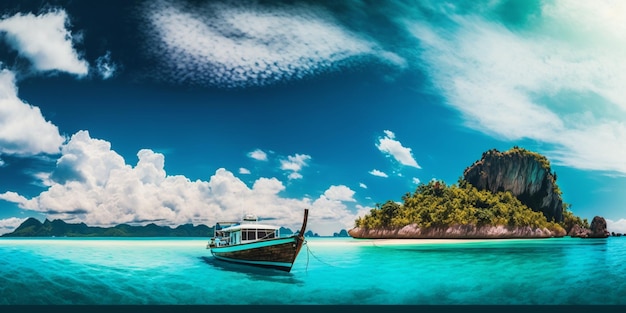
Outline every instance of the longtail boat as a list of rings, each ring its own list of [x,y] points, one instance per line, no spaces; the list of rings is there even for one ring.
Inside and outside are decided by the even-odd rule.
[[[304,243],[304,235],[307,223],[308,215],[308,209],[305,208],[303,222],[300,231],[289,237],[280,237],[280,227],[272,225],[259,224],[256,216],[252,215],[246,215],[240,223],[220,223],[216,224],[215,235],[207,244],[207,248],[216,259],[224,261],[275,269],[290,272],[294,262]],[[221,228],[224,224],[228,226]]]

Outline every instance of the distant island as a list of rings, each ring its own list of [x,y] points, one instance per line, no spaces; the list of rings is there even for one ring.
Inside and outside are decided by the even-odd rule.
[[[57,219],[52,221],[46,219],[43,223],[32,217],[27,219],[11,233],[4,234],[0,237],[214,237],[215,226],[211,227],[202,224],[195,226],[191,224],[186,224],[173,228],[166,226],[160,226],[153,223],[143,226],[134,226],[126,224],[122,224],[111,227],[103,227],[89,226],[84,223],[66,223],[65,221]],[[281,227],[279,230],[280,235],[284,237],[293,235],[295,233],[289,228]],[[349,237],[347,230],[343,229],[338,233],[334,233],[333,237]],[[309,230],[305,233],[305,237],[320,237],[320,235]]]
[[[175,228],[164,226],[159,226],[153,223],[143,226],[134,226],[126,224],[122,224],[111,227],[102,227],[88,226],[84,223],[67,223],[60,219],[49,221],[47,218],[43,223],[36,219],[31,217],[26,220],[12,232],[2,235],[2,237],[103,237],[212,237],[214,233],[214,227],[209,227],[205,225],[200,225],[194,226],[190,224],[181,225]]]
[[[414,193],[407,193],[402,197],[403,203],[388,201],[371,210],[369,214],[355,220],[355,228],[349,230],[349,235],[355,238],[385,239],[396,238],[476,239],[505,238],[542,238],[570,236],[577,237],[598,237],[603,238],[609,236],[604,218],[595,216],[590,226],[587,220],[576,216],[570,210],[570,205],[562,201],[560,189],[556,183],[557,175],[551,171],[550,163],[545,156],[516,146],[504,153],[494,149],[484,152],[482,158],[466,168],[456,184],[448,185],[444,182],[435,180],[419,185]]]

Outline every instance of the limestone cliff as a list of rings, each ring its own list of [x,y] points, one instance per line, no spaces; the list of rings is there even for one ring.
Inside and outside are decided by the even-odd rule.
[[[502,239],[525,238],[539,238],[562,237],[566,235],[564,229],[554,230],[550,230],[546,228],[517,227],[493,226],[456,225],[442,228],[431,228],[425,229],[419,228],[416,224],[412,224],[399,228],[373,229],[368,229],[357,227],[352,229],[348,232],[353,238],[372,239],[425,239],[429,238],[446,239]]]
[[[591,223],[590,228],[586,228],[579,225],[578,224],[574,225],[567,235],[572,237],[587,238],[606,238],[611,235],[607,229],[607,225],[606,221],[603,217],[599,216],[595,216]]]
[[[556,184],[556,174],[551,173],[549,162],[545,157],[516,147],[503,153],[493,149],[483,153],[482,158],[469,167],[464,172],[464,179],[480,190],[489,190],[494,193],[500,191],[509,191],[528,207],[537,212],[542,212],[549,221],[553,219],[557,222],[563,221],[563,202],[558,188]]]

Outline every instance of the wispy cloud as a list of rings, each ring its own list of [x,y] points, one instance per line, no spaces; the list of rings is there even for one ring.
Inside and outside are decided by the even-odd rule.
[[[248,175],[246,174],[251,174],[250,170],[249,170],[245,168],[239,168],[239,173],[241,174]]]
[[[107,51],[105,54],[97,58],[95,67],[96,71],[101,78],[105,80],[110,78],[116,75],[118,71],[118,65],[112,61],[111,56],[111,52]]]
[[[367,189],[368,188],[366,184],[362,183],[359,183],[359,187],[364,188],[362,189]]]
[[[280,160],[281,165],[280,169],[287,171],[291,171],[288,177],[290,179],[301,179],[302,175],[299,173],[303,167],[308,166],[308,162],[311,158],[311,156],[304,154],[294,154],[296,155],[286,157],[287,159]]]
[[[257,149],[253,151],[249,153],[248,152],[248,157],[261,161],[266,161],[268,160],[267,155],[265,152],[260,149]]]
[[[419,183],[421,182],[419,178],[413,177],[412,182],[417,185],[417,184],[421,184]]]
[[[375,176],[387,178],[388,176],[387,174],[379,170],[375,169],[374,169],[368,173],[370,173],[370,174]]]
[[[280,81],[298,79],[360,62],[366,57],[396,66],[404,66],[405,60],[394,53],[382,50],[376,43],[367,40],[348,30],[335,21],[330,13],[321,7],[299,3],[264,5],[255,1],[219,2],[209,2],[185,6],[174,0],[149,1],[144,9],[149,26],[147,36],[147,50],[164,62],[165,66],[160,69],[165,78],[176,82],[227,87],[255,86],[271,84]]]
[[[39,15],[29,14],[18,14],[0,20],[0,33],[5,33],[3,37],[10,46],[17,51],[19,55],[29,60],[36,71],[60,71],[82,76],[87,75],[89,67],[88,63],[79,56],[73,47],[73,38],[71,33],[66,27],[68,20],[67,13],[63,10],[55,10]]]
[[[424,68],[430,75],[434,88],[444,96],[448,104],[462,113],[467,126],[504,140],[530,139],[548,144],[543,152],[555,163],[582,169],[609,171],[626,174],[626,101],[622,88],[626,81],[626,68],[621,51],[626,48],[626,7],[611,1],[558,1],[541,3],[539,14],[533,15],[533,25],[527,29],[513,28],[483,11],[476,12],[457,10],[455,6],[442,6],[437,8],[450,18],[445,28],[420,21],[408,23],[408,27],[419,41],[420,55]]]
[[[41,153],[48,153],[52,154],[59,153],[59,149],[65,140],[59,133],[57,126],[45,120],[39,108],[23,102],[17,95],[17,88],[15,84],[15,77],[14,73],[5,69],[0,71],[0,122],[0,154],[35,155]]]
[[[379,150],[387,155],[392,156],[395,160],[399,162],[400,164],[417,168],[421,168],[416,161],[413,156],[410,148],[405,147],[397,140],[395,140],[395,134],[388,130],[384,130],[385,136],[380,138],[376,146]]]

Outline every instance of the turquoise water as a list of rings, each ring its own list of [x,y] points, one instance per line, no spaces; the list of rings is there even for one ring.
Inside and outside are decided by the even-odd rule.
[[[194,238],[176,239],[157,238],[143,239],[0,239],[0,304],[445,304],[626,304],[626,238],[588,239],[566,238],[451,243],[415,244],[410,241],[376,241],[347,238],[309,238],[290,273],[229,264],[214,260],[205,248],[207,240]]]

